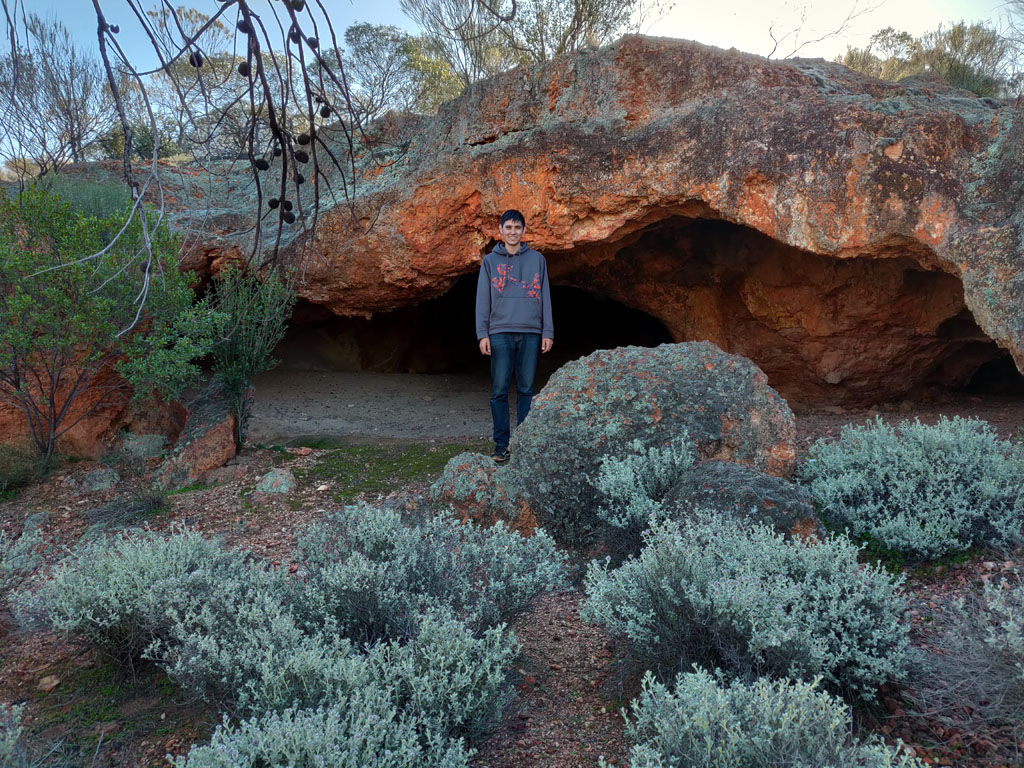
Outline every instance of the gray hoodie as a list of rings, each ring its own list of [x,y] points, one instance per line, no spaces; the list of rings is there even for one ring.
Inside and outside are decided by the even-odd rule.
[[[545,258],[523,242],[517,254],[508,254],[503,243],[498,243],[482,261],[479,275],[476,300],[476,328],[478,340],[499,332],[519,332],[538,333],[545,338],[553,338],[550,293]]]

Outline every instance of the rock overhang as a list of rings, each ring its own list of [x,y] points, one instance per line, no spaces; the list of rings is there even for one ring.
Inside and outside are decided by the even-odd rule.
[[[1008,102],[976,98],[926,78],[892,85],[820,60],[772,61],[683,41],[630,37],[604,49],[577,53],[534,69],[518,69],[474,85],[432,119],[419,120],[404,157],[365,176],[354,211],[326,211],[315,236],[303,242],[315,255],[306,263],[304,297],[341,315],[370,315],[442,295],[459,276],[473,272],[492,241],[497,217],[509,206],[525,212],[531,244],[549,255],[552,276],[569,276],[590,264],[621,259],[643,233],[681,221],[724,222],[769,238],[798,261],[814,256],[846,263],[899,259],[908,271],[931,274],[948,289],[943,274],[962,284],[962,301],[986,335],[1023,367],[1024,216],[1021,212],[1024,110]],[[594,284],[588,289],[631,303],[627,290]],[[694,337],[678,322],[669,329],[678,341]],[[735,339],[715,338],[725,349],[736,349]],[[963,311],[951,305],[939,324]],[[840,382],[832,392],[840,400],[847,396]],[[936,335],[937,326],[912,332]]]

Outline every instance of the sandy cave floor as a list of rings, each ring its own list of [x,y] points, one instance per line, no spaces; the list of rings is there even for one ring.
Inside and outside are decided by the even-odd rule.
[[[285,443],[307,437],[318,436],[360,442],[379,439],[388,440],[485,440],[491,437],[491,421],[488,403],[490,384],[488,374],[397,374],[274,370],[255,378],[255,400],[249,435],[250,442],[261,444]],[[843,425],[861,423],[878,415],[889,421],[918,418],[930,423],[942,416],[978,417],[992,423],[1003,437],[1013,437],[1024,428],[1024,396],[979,396],[964,394],[946,394],[921,402],[907,400],[861,408],[791,405],[796,415],[799,449],[804,451],[817,437],[836,436]]]
[[[301,437],[326,436],[337,438],[430,439],[490,438],[491,421],[488,403],[490,382],[486,375],[412,374],[272,371],[256,377],[254,407],[250,425],[249,440],[256,443],[287,442]]]

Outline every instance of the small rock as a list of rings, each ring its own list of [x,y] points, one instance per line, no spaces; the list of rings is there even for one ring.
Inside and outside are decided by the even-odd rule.
[[[289,469],[277,468],[270,471],[258,481],[255,491],[258,493],[277,493],[281,494],[294,492],[297,483],[295,477]]]
[[[168,441],[164,435],[155,433],[147,434],[134,434],[129,432],[125,434],[122,444],[123,451],[133,458],[140,459],[145,459],[159,456],[163,453]]]
[[[83,480],[84,485],[86,490],[92,492],[110,489],[120,481],[120,476],[115,470],[108,468],[102,468],[88,473]]]
[[[313,451],[311,448],[303,446],[304,447],[300,447],[289,449],[289,450],[293,455],[301,457],[307,456],[311,455]]]
[[[40,679],[37,688],[42,691],[48,693],[52,691],[60,684],[61,680],[57,675],[48,675]]]
[[[326,484],[321,484],[323,485],[320,485],[315,489],[319,492],[325,492],[329,490],[329,486]]]
[[[117,732],[122,728],[121,723],[117,721],[111,721],[105,722],[98,723],[95,727],[95,733],[99,736],[105,736],[108,734]]]

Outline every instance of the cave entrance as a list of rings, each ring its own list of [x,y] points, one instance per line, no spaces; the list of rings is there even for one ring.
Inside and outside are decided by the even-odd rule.
[[[657,318],[677,341],[709,340],[726,351],[750,358],[766,373],[770,384],[791,402],[806,404],[872,405],[966,390],[980,394],[1024,393],[1024,381],[1005,353],[979,327],[965,304],[961,280],[940,270],[930,249],[912,240],[895,238],[873,245],[863,256],[840,258],[820,255],[778,242],[748,227],[717,219],[674,215],[651,224],[614,242],[593,243],[549,256],[553,281],[574,285],[593,294],[606,296]]]
[[[474,315],[477,274],[463,275],[444,296],[415,305],[375,315],[370,319],[336,317],[311,304],[298,305],[285,338],[274,352],[282,371],[325,371],[476,375],[489,378],[489,362],[479,353],[475,334]],[[535,385],[538,391],[554,371],[568,362],[598,350],[630,345],[653,346],[674,340],[664,324],[649,314],[582,288],[555,284],[551,287],[555,343],[551,352],[541,357]]]

